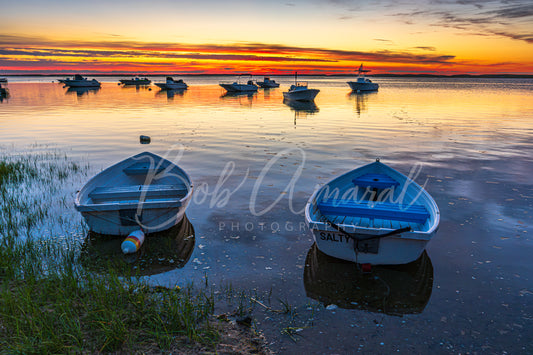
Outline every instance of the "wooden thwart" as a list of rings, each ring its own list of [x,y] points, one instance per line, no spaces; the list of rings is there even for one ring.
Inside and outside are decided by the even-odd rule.
[[[431,216],[423,205],[404,205],[386,202],[378,202],[374,203],[367,201],[361,201],[328,199],[318,203],[318,207],[323,215],[331,215],[359,217],[374,219],[384,219],[409,222],[419,223],[423,224]]]

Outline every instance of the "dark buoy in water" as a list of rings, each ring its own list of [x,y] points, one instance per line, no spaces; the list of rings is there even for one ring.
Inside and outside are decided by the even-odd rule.
[[[141,135],[140,138],[140,143],[143,144],[149,144],[151,142],[151,138],[149,136]]]

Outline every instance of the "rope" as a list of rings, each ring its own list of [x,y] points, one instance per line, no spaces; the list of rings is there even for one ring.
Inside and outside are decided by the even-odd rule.
[[[384,234],[371,236],[366,238],[358,238],[356,234],[351,234],[347,232],[339,226],[331,221],[326,217],[323,214],[322,217],[327,224],[328,224],[341,233],[345,236],[354,240],[354,250],[356,259],[355,261],[358,265],[358,253],[359,241],[364,240],[364,241],[384,238],[393,235],[399,234],[405,232],[409,232],[412,230],[411,227],[407,227],[396,229]]]

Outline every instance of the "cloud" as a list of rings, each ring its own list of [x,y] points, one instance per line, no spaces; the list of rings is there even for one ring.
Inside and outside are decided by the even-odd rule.
[[[418,46],[413,48],[418,49],[429,51],[436,51],[436,48],[431,46]]]
[[[463,31],[468,31],[475,35],[486,36],[498,36],[532,43],[533,34],[531,30],[533,21],[533,4],[523,1],[519,1],[511,5],[507,5],[507,1],[500,2],[476,0],[470,1],[468,0],[452,1],[435,0],[431,9],[418,9],[411,11],[394,13],[392,16],[400,18],[407,24],[413,24],[416,20],[425,21],[433,18],[431,26],[451,28]],[[477,9],[471,9],[472,6]],[[506,5],[501,6],[502,3]]]
[[[192,44],[119,41],[96,42],[80,41],[55,41],[45,38],[37,38],[21,37],[10,35],[0,35],[0,55],[11,57],[17,56],[43,58],[53,57],[102,58],[110,57],[129,60],[133,58],[194,60],[232,61],[275,62],[335,63],[339,61],[376,61],[394,63],[401,63],[410,62],[451,64],[455,56],[451,55],[415,54],[405,51],[352,51],[310,47],[300,47],[277,44],[253,43],[238,43],[222,45],[206,44],[190,45]]]

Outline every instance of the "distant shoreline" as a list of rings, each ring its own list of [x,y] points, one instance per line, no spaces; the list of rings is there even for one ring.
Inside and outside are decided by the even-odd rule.
[[[515,78],[528,79],[533,78],[533,74],[481,74],[477,75],[467,74],[456,74],[452,75],[434,74],[393,74],[387,73],[385,74],[381,74],[367,75],[367,77],[382,78],[466,78]],[[177,73],[143,74],[113,73],[115,74],[81,74],[85,76],[98,77],[130,77],[134,76],[149,77],[173,76],[186,77],[198,77],[221,76],[235,77],[240,74],[181,74]],[[62,76],[67,77],[72,76],[76,73],[69,74],[62,73],[58,74],[0,74],[0,76],[7,77],[53,77]],[[311,76],[318,77],[353,77],[357,75],[356,73],[352,74],[302,74],[297,75],[303,77],[307,77]],[[293,77],[295,74],[251,74],[257,77],[263,76],[282,77]]]

